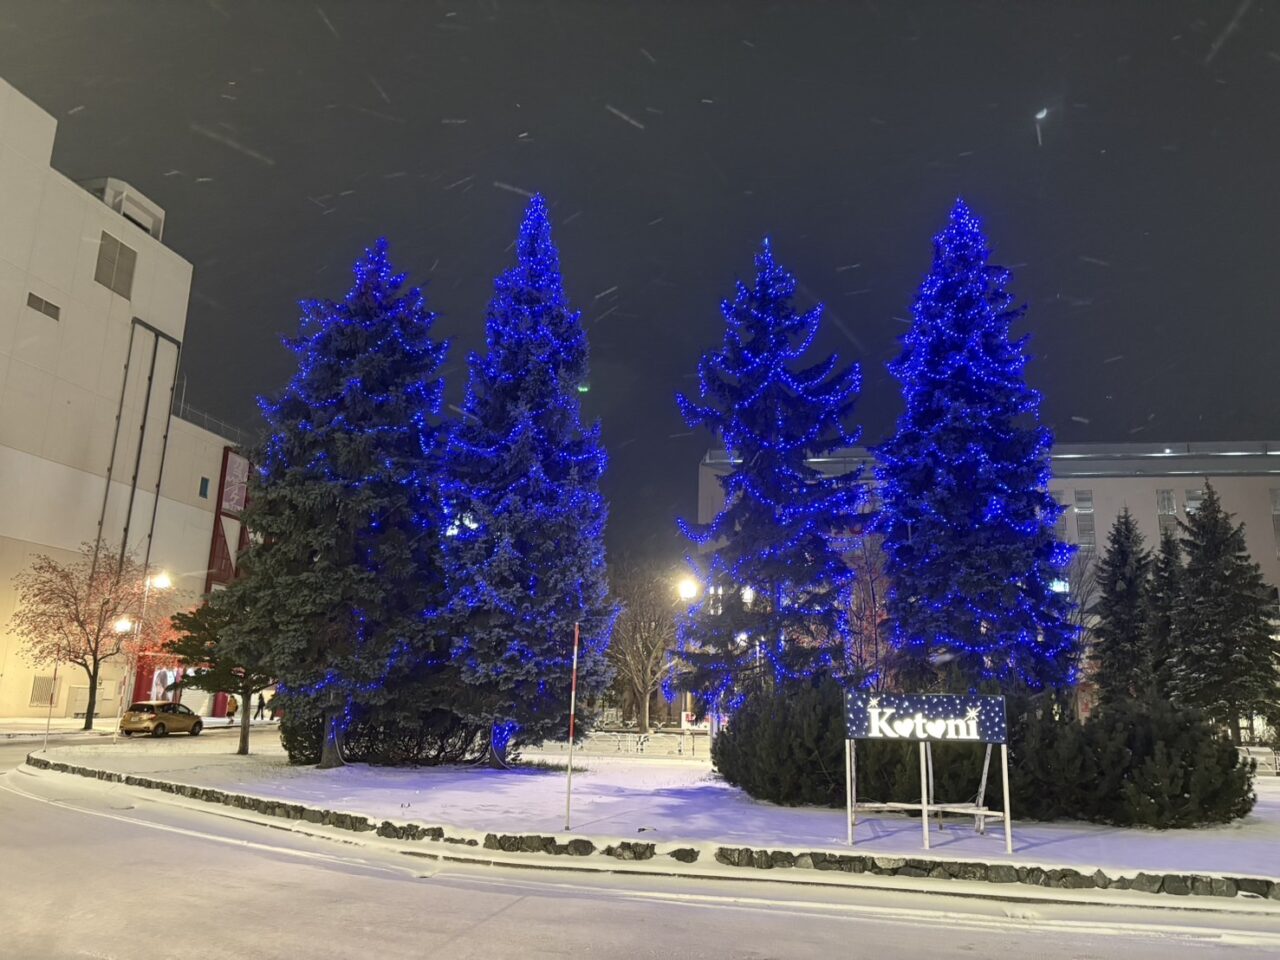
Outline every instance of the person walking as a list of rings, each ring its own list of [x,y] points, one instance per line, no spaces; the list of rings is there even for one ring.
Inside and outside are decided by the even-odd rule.
[[[235,716],[239,706],[237,698],[233,695],[229,695],[227,702],[227,716],[229,725],[234,723]]]
[[[258,694],[256,710],[253,719],[263,719],[266,707],[266,702],[263,693],[261,692]]]

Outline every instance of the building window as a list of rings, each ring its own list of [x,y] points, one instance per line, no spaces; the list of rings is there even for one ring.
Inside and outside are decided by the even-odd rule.
[[[60,308],[56,305],[38,296],[32,292],[28,292],[27,306],[56,321],[60,319]]]
[[[199,498],[208,499],[210,482],[209,477],[201,477],[199,483]]]
[[[126,299],[131,298],[132,286],[136,266],[137,252],[104,231],[101,235],[101,239],[95,275],[95,280]]]
[[[55,701],[55,676],[35,676],[33,680],[29,707],[46,707],[50,705],[51,701]]]
[[[1063,491],[1059,490],[1050,490],[1049,492],[1052,499],[1062,508],[1059,512],[1054,527],[1055,538],[1060,541],[1064,539],[1066,534],[1066,513],[1063,500]]]
[[[1273,532],[1276,544],[1276,549],[1277,557],[1280,557],[1280,488],[1273,488],[1270,490],[1273,525]]]
[[[1204,497],[1204,490],[1185,490],[1186,496],[1186,512],[1189,517],[1195,514],[1202,502]]]
[[[1090,549],[1096,546],[1095,522],[1094,514],[1090,513],[1077,513],[1077,540],[1080,547]]]
[[[1173,489],[1157,489],[1157,510],[1159,527],[1162,537],[1165,532],[1172,534],[1177,534],[1177,506]]]

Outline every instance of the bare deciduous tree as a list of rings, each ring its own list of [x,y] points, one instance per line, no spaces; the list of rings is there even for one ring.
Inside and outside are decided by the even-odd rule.
[[[143,614],[145,584],[141,566],[129,555],[122,559],[104,546],[95,559],[94,543],[84,543],[77,558],[64,563],[45,555],[36,555],[27,568],[13,577],[18,603],[8,628],[24,642],[23,655],[32,664],[69,663],[83,668],[89,683],[84,730],[92,730],[101,667],[107,660],[133,655],[154,645],[163,622],[154,605]]]
[[[615,625],[608,655],[619,682],[636,706],[640,731],[650,732],[649,704],[653,695],[677,668],[672,654],[675,644],[675,606],[671,579],[660,572],[629,563],[611,570],[611,583],[622,608]]]

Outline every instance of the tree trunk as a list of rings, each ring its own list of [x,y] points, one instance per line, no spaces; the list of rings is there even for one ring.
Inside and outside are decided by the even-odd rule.
[[[325,710],[323,718],[321,754],[317,769],[327,769],[345,765],[340,750],[340,725],[341,713],[335,708]],[[247,737],[247,729],[241,735]]]
[[[1241,744],[1241,727],[1239,715],[1232,711],[1229,717],[1228,723],[1232,742],[1234,746],[1239,747]]]
[[[639,696],[639,732],[643,734],[651,734],[650,711],[650,706],[652,691],[637,692]]]
[[[89,678],[89,689],[83,730],[88,731],[93,729],[94,714],[96,709],[98,681],[98,677],[101,663],[95,662],[91,668],[85,668]]]
[[[495,723],[491,727],[486,763],[490,767],[496,769],[510,769],[507,759],[508,748],[510,736],[504,732],[500,732],[499,725]]]
[[[249,755],[249,732],[251,715],[248,706],[251,702],[253,691],[246,689],[243,694],[243,702],[246,706],[241,715],[238,750],[237,755]]]

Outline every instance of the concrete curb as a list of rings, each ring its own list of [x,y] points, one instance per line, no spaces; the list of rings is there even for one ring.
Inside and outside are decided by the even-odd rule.
[[[222,805],[276,818],[398,841],[449,845],[432,850],[401,850],[405,854],[443,861],[549,869],[746,880],[779,880],[826,885],[877,885],[884,889],[921,889],[920,880],[931,881],[924,892],[1005,899],[1024,897],[1043,903],[1053,890],[1070,891],[1057,902],[1078,903],[1082,893],[1092,902],[1131,906],[1160,904],[1109,894],[1110,890],[1175,897],[1180,905],[1196,909],[1231,910],[1235,904],[1280,909],[1280,879],[1270,877],[1149,872],[1085,872],[1068,867],[914,857],[726,846],[715,843],[688,845],[617,840],[602,844],[582,837],[562,838],[541,834],[503,834],[384,820],[376,823],[363,815],[50,760],[30,753],[25,761],[29,767],[162,792],[208,804]],[[709,862],[706,868],[693,866],[706,854]],[[976,892],[987,885],[991,892]]]

